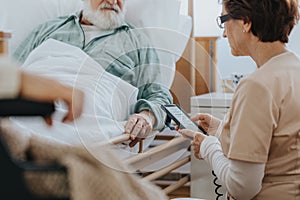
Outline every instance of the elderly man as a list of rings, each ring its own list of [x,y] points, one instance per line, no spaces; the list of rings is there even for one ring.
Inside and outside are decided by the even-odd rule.
[[[164,118],[164,114],[160,107],[163,104],[167,104],[172,102],[172,98],[168,88],[161,84],[161,77],[159,62],[156,52],[150,45],[149,41],[141,30],[135,29],[124,20],[125,0],[84,0],[84,6],[82,12],[69,16],[62,17],[45,23],[36,28],[25,40],[14,53],[14,58],[23,63],[31,51],[49,38],[55,39],[78,47],[84,51],[102,66],[106,71],[123,79],[139,89],[138,100],[134,109],[135,114],[130,116],[125,126],[125,132],[131,134],[131,141],[130,146],[134,146],[139,141],[144,138],[153,130],[160,130],[163,126]]]

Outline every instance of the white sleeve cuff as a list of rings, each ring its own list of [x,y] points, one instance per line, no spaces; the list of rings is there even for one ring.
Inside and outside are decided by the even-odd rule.
[[[223,120],[221,120],[215,135],[216,138],[219,138],[221,134],[223,127]]]
[[[203,159],[207,160],[207,157],[211,150],[217,150],[221,151],[221,146],[219,141],[217,137],[213,136],[207,136],[202,142],[201,146],[200,147],[200,155]]]

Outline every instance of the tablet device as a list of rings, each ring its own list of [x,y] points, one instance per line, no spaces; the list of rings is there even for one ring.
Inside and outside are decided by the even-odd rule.
[[[163,105],[161,106],[163,110],[167,113],[167,118],[171,119],[172,120],[178,125],[180,129],[189,129],[195,132],[199,132],[199,131],[207,135],[207,132],[200,126],[191,120],[188,114],[181,108],[176,104],[166,104],[168,105]],[[166,125],[169,126],[170,124],[170,120],[166,120]]]

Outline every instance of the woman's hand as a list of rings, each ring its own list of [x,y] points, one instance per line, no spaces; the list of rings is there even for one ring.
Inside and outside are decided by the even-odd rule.
[[[192,144],[194,148],[194,155],[196,158],[201,159],[200,152],[200,148],[203,141],[207,136],[199,132],[194,132],[190,130],[186,129],[179,129],[178,132],[184,136],[189,138],[193,140],[192,143]]]
[[[213,115],[207,114],[199,113],[192,117],[191,116],[191,120],[194,121],[200,126],[210,135],[215,136],[221,121],[217,118],[212,116]]]

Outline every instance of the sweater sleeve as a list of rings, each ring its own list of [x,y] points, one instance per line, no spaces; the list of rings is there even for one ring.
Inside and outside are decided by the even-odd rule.
[[[232,196],[236,199],[250,199],[254,197],[261,189],[261,183],[264,176],[264,172],[265,164],[259,163],[253,163],[242,161],[228,159],[223,153],[221,148],[221,144],[217,138],[212,136],[208,136],[201,144],[200,152],[201,156],[211,167],[214,171],[216,175],[225,186],[230,194]]]

